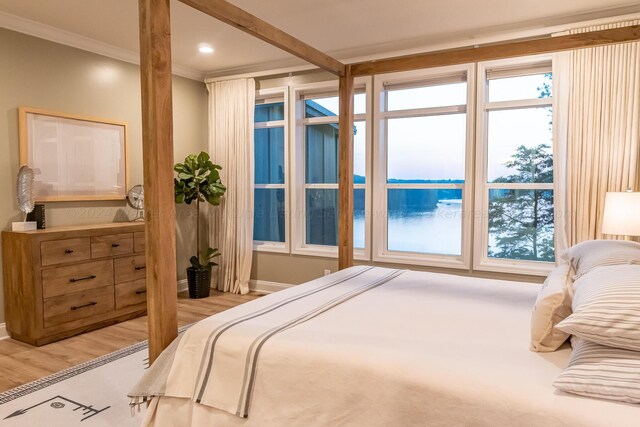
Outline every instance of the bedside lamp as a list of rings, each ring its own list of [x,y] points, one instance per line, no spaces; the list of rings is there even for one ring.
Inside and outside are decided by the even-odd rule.
[[[625,240],[629,240],[629,236],[640,236],[640,192],[626,191],[628,192],[606,192],[604,212],[601,230],[603,234],[618,235],[625,235]]]

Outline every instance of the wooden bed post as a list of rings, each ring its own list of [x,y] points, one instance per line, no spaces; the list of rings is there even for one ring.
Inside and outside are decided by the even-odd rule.
[[[354,206],[353,163],[354,108],[353,102],[354,94],[354,79],[349,66],[345,66],[345,75],[339,78],[339,178],[338,205],[339,209],[338,222],[338,258],[339,270],[353,266],[353,210]]]
[[[142,112],[144,181],[145,193],[147,290],[149,358],[151,364],[177,335],[177,290],[174,185],[172,94],[170,11],[170,0],[139,0]]]

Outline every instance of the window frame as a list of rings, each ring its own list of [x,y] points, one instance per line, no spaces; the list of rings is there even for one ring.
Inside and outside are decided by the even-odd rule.
[[[253,241],[253,250],[261,252],[290,253],[290,207],[289,168],[289,90],[287,86],[256,90],[255,105],[282,102],[284,103],[284,116],[282,120],[254,123],[254,130],[283,127],[284,141],[284,184],[259,184],[253,183],[253,192],[257,189],[283,189],[285,196],[284,204],[285,214],[285,242],[264,241],[256,240]]]
[[[461,269],[469,269],[471,261],[471,243],[472,215],[474,202],[473,198],[474,136],[475,104],[474,100],[476,80],[475,75],[475,63],[373,76],[375,89],[373,122],[375,139],[373,206],[374,217],[373,226],[375,230],[383,230],[373,236],[373,261],[378,262]],[[388,118],[430,116],[466,112],[465,170],[465,184],[388,184],[387,179],[387,154],[388,146],[385,123]],[[389,188],[414,188],[418,189],[443,188],[451,188],[462,189],[463,199],[462,210],[461,255],[429,254],[388,250],[388,227],[387,192]],[[436,84],[444,79],[461,75],[466,74],[467,89],[466,104],[464,108],[460,106],[432,107],[385,112],[385,85],[389,84],[396,85],[407,84],[419,86],[428,86],[419,83],[429,83]]]
[[[306,244],[306,189],[338,189],[338,183],[332,184],[306,184],[305,174],[306,125],[338,123],[338,116],[305,118],[305,100],[311,97],[338,96],[338,81],[325,81],[325,82],[313,83],[291,86],[289,96],[294,106],[290,110],[290,134],[294,136],[291,146],[291,156],[294,160],[291,165],[292,185],[292,192],[295,196],[291,198],[292,213],[292,254],[334,258],[338,258],[338,246],[332,246]],[[365,189],[365,248],[354,248],[354,259],[361,261],[369,261],[371,257],[371,214],[370,216],[372,170],[371,165],[372,141],[371,108],[372,86],[370,77],[363,77],[354,79],[356,94],[362,91],[366,94],[366,113],[354,115],[354,122],[365,122],[366,126],[365,141],[365,169],[366,179],[365,184],[354,184],[354,189]]]
[[[474,222],[474,253],[473,269],[480,271],[545,276],[556,266],[554,262],[520,260],[493,258],[488,257],[489,227],[489,190],[504,188],[519,190],[539,190],[546,189],[554,191],[554,207],[556,198],[555,185],[557,166],[556,146],[557,142],[556,126],[552,124],[552,142],[554,177],[554,183],[488,183],[488,116],[490,111],[496,111],[536,107],[551,107],[553,124],[558,121],[555,95],[558,89],[554,86],[551,98],[545,98],[489,102],[487,70],[505,70],[500,72],[505,77],[532,74],[553,71],[552,55],[538,55],[478,63],[477,67],[478,85],[477,84],[476,159],[475,194],[477,210]],[[556,240],[554,223],[554,246]]]

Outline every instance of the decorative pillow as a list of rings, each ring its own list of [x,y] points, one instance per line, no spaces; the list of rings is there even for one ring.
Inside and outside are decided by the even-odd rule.
[[[540,291],[533,309],[531,323],[531,350],[537,352],[551,352],[556,350],[566,341],[569,336],[566,332],[556,329],[555,326],[561,321],[571,314],[571,268],[570,264],[562,264],[551,271]]]
[[[640,243],[632,241],[612,240],[593,240],[580,243],[570,248],[562,255],[561,259],[572,264],[575,271],[575,275],[573,279],[576,280],[594,268],[602,266],[629,264],[640,264]]]
[[[567,333],[604,345],[640,351],[640,265],[620,265],[616,266],[598,267],[574,282],[574,292],[572,305],[573,313],[557,325],[557,328]]]
[[[591,397],[620,401],[630,403],[640,403],[640,352],[614,348],[600,345],[577,337],[572,338],[573,351],[568,365],[553,384],[558,389],[565,392]]]

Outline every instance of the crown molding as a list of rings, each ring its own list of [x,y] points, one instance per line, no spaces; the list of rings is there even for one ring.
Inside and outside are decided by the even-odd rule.
[[[132,64],[139,65],[140,61],[139,52],[115,46],[87,37],[83,36],[41,23],[4,12],[0,11],[0,27],[46,40],[115,59]],[[172,71],[175,75],[199,81],[204,81],[204,73],[194,69],[173,63],[172,67]]]

